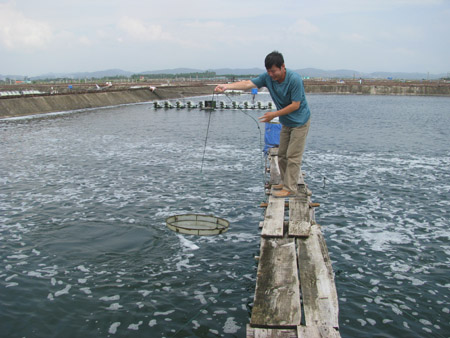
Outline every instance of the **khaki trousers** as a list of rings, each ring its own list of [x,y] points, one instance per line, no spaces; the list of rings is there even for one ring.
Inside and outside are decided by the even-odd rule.
[[[308,134],[310,123],[309,119],[305,125],[298,127],[290,127],[282,126],[280,134],[280,141],[278,153],[278,162],[281,178],[283,185],[283,189],[293,192],[296,192],[301,168],[302,158],[305,147],[307,134]]]

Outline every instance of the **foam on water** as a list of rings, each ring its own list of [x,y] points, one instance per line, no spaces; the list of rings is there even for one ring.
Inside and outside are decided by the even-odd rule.
[[[154,111],[142,104],[38,119],[1,121],[0,188],[1,286],[9,291],[0,293],[0,306],[9,319],[0,321],[3,334],[30,336],[53,330],[56,335],[118,335],[169,336],[179,332],[179,336],[244,335],[253,297],[256,269],[254,257],[259,251],[258,223],[262,220],[262,212],[258,207],[263,197],[259,136],[253,121],[239,112],[218,112],[213,115],[203,171],[199,174],[208,115],[199,111]],[[357,109],[360,102],[370,101],[370,107],[381,107],[371,115],[384,114],[384,98],[357,98],[313,96],[310,104],[315,114],[303,167],[314,200],[322,204],[316,211],[316,219],[321,224],[333,264],[340,303],[341,332],[343,336],[383,335],[398,336],[444,335],[448,330],[448,263],[450,255],[448,214],[450,205],[450,153],[434,141],[433,151],[413,151],[403,138],[396,142],[367,142],[357,130],[353,132],[327,129],[330,125],[345,118],[344,109]],[[230,231],[219,236],[201,237],[178,235],[166,228],[164,220],[170,215],[195,212],[212,214],[230,220]],[[10,318],[10,313],[19,314],[13,318],[37,318],[26,327]],[[365,111],[359,108],[346,123],[353,124]],[[333,108],[344,102],[357,102],[345,105],[338,117]],[[430,149],[427,137],[421,142]],[[401,149],[388,149],[390,143]],[[368,119],[359,127],[364,129]]]
[[[376,261],[370,260],[366,261],[364,269],[356,273],[342,272],[336,278],[338,292],[353,283],[363,291],[366,281],[377,287],[368,290],[370,296],[373,292],[373,297],[363,297],[364,302],[371,304],[375,300],[378,312],[391,311],[391,315],[387,312],[378,319],[369,317],[355,319],[362,326],[376,326],[382,316],[386,318],[408,317],[408,329],[419,324],[424,324],[423,320],[414,320],[418,313],[413,310],[419,308],[418,303],[425,302],[424,292],[431,292],[438,297],[447,297],[443,289],[435,289],[433,283],[428,286],[431,276],[442,269],[442,263],[426,262],[431,248],[433,256],[448,259],[448,252],[444,251],[442,246],[429,245],[449,238],[448,222],[442,221],[441,197],[448,196],[449,190],[442,183],[448,179],[449,157],[434,158],[415,156],[392,158],[391,154],[372,154],[327,154],[323,156],[315,153],[308,165],[319,168],[329,160],[338,168],[352,167],[351,175],[349,169],[333,172],[333,177],[328,170],[325,187],[319,177],[313,177],[317,182],[317,188],[311,187],[319,201],[323,199],[325,207],[318,210],[316,216],[321,222],[326,224],[324,231],[327,238],[335,271],[350,271],[363,256],[378,257]],[[441,319],[428,316],[428,322],[434,324],[433,328],[442,327]],[[399,295],[395,288],[409,286]],[[364,190],[345,188],[350,184],[354,187],[364,187]],[[342,291],[340,297],[354,292]],[[402,296],[407,296],[406,301],[401,300]],[[415,288],[420,288],[420,292],[414,292]],[[434,329],[421,327],[425,331]],[[358,244],[353,247],[350,243]]]
[[[195,242],[188,240],[185,236],[181,235],[178,235],[178,237],[182,246],[184,250],[198,250],[199,248],[199,246],[193,243]]]
[[[116,322],[112,323],[108,331],[108,333],[113,334],[115,334],[116,333],[118,328],[121,324],[120,322]]]

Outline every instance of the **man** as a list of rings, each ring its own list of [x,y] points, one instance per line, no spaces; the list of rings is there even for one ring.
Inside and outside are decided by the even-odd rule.
[[[277,116],[282,126],[280,134],[280,141],[278,154],[280,171],[282,183],[273,187],[277,191],[272,195],[282,198],[291,196],[296,194],[298,181],[300,173],[302,158],[310,123],[310,110],[305,95],[303,83],[301,76],[285,67],[284,59],[281,53],[274,51],[266,56],[265,61],[265,67],[267,72],[251,80],[246,80],[229,84],[218,85],[215,89],[216,92],[223,92],[226,90],[247,90],[253,88],[267,87],[278,111],[268,112],[259,118],[260,122],[269,122]]]

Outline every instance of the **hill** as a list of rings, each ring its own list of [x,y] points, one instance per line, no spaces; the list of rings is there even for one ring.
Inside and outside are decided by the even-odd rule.
[[[250,68],[242,69],[230,68],[210,69],[206,70],[189,68],[175,68],[173,69],[167,69],[137,72],[131,72],[119,69],[114,69],[92,72],[62,73],[49,73],[29,78],[22,75],[0,75],[0,80],[6,81],[6,79],[17,80],[39,80],[65,78],[68,79],[99,79],[111,77],[130,77],[136,74],[148,75],[161,74],[183,74],[194,73],[215,72],[217,76],[234,75],[258,75],[266,71],[261,68]],[[365,73],[354,70],[341,69],[339,70],[325,70],[314,68],[304,68],[293,70],[304,77],[330,79],[346,79],[350,78],[381,79],[418,80],[435,80],[447,77],[447,74],[410,73],[400,72],[381,72]]]

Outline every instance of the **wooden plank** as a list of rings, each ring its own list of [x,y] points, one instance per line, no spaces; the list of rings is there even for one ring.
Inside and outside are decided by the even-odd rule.
[[[278,156],[274,155],[276,156],[269,156],[270,166],[270,175],[269,184],[274,185],[279,184],[281,181],[280,170],[278,164]]]
[[[264,236],[283,237],[284,212],[285,203],[284,198],[277,198],[269,195],[269,200],[265,215],[263,227],[261,235]]]
[[[310,211],[309,211],[311,223],[314,224],[315,224],[316,220],[315,219],[315,208],[311,206],[311,203],[310,206]]]
[[[337,294],[330,260],[327,248],[323,237],[319,225],[315,224],[311,228],[311,232],[309,237],[304,239],[302,238],[297,239],[300,277],[305,318],[306,326],[326,326],[338,328],[338,305]]]
[[[246,338],[297,338],[297,330],[295,329],[277,329],[255,328],[250,327],[252,326],[247,325],[247,331]]]
[[[304,198],[293,197],[289,199],[289,223],[288,232],[289,236],[304,237],[308,237],[310,233],[311,227],[310,210],[308,201]]]
[[[318,203],[309,202],[309,207],[312,208],[318,207],[321,205]],[[259,207],[263,208],[267,208],[268,204],[269,203],[263,202],[261,202]],[[285,202],[285,208],[289,208],[289,202]],[[270,192],[269,195],[271,194]]]
[[[247,325],[246,332],[246,338],[341,338],[339,331],[334,328],[330,327],[322,326],[297,326],[297,329],[277,329],[257,328],[253,328],[249,325]]]
[[[339,338],[341,337],[339,331],[332,327],[322,326],[298,326],[297,329],[297,334],[298,338]]]
[[[260,205],[261,208],[266,208],[268,207],[268,203],[264,202],[263,201]],[[285,208],[288,208],[289,206],[289,202],[285,202]],[[269,195],[271,194],[270,192]]]
[[[295,242],[293,238],[261,238],[261,251],[257,274],[254,305],[250,322],[251,326],[264,327],[293,327],[299,325],[301,320],[300,291],[296,255]]]

